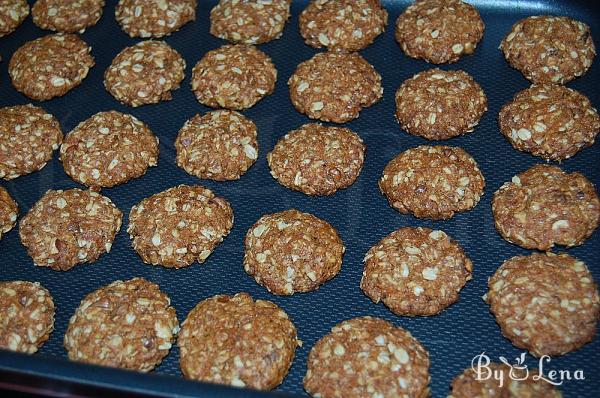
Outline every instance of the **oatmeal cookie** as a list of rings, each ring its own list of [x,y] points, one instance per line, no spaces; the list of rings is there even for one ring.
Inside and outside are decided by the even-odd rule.
[[[145,263],[156,265],[161,265],[168,268],[180,268],[188,266],[195,262],[203,263],[217,246],[227,236],[233,225],[233,211],[230,205],[224,198],[216,196],[208,189],[198,185],[194,186],[180,185],[146,198],[132,208],[129,217],[129,226],[127,231],[131,237],[133,247]]]
[[[270,292],[279,295],[291,295],[295,293],[313,291],[319,288],[322,284],[336,276],[340,270],[345,247],[336,230],[327,222],[307,213],[293,209],[278,213],[265,215],[260,218],[247,232],[245,242],[244,269],[250,275]]]
[[[90,190],[71,189],[66,191],[58,190],[50,190],[33,206],[29,212],[21,221],[19,227],[19,232],[21,240],[36,265],[42,267],[49,267],[58,271],[66,271],[78,264],[90,263],[98,259],[101,254],[110,252],[115,236],[121,227],[122,215],[110,199]]]
[[[26,0],[0,0],[0,37],[6,36],[14,31],[26,19],[29,14],[30,10],[29,6]]]
[[[331,195],[339,189],[344,189],[353,184],[358,177],[363,167],[366,148],[361,138],[348,128],[335,127],[312,123],[306,124],[284,136],[267,156],[268,163],[271,170],[271,174],[279,183],[288,188],[302,192],[308,195]]]
[[[11,197],[9,193],[4,187],[0,186],[0,239],[15,226],[18,214],[18,206],[15,200]]]
[[[197,115],[187,121],[180,131],[175,142],[177,165],[190,174],[198,177],[220,181],[237,180],[254,164],[258,157],[257,127],[252,121],[236,111],[224,110],[217,110],[201,116]]]
[[[518,256],[505,261],[488,282],[489,291],[484,298],[489,305],[504,336],[510,340],[516,347],[528,350],[534,356],[558,356],[576,350],[592,340],[596,334],[596,326],[600,318],[600,299],[596,283],[584,263],[566,254],[559,255],[535,253],[529,256]]]
[[[362,57],[356,53],[349,54],[328,52],[329,53],[319,53],[309,60],[300,64],[290,78],[288,82],[292,104],[300,112],[306,114],[309,118],[329,122],[344,123],[357,118],[361,110],[372,105],[381,99],[383,95],[383,88],[381,82],[381,77],[373,67]]]
[[[32,8],[32,17],[35,24],[42,29],[50,30],[67,33],[83,33],[89,27],[96,25],[103,13],[103,8],[105,4],[105,0],[37,0]]]
[[[115,111],[97,113],[90,118],[82,122],[66,136],[60,150],[61,158],[66,173],[77,182],[92,187],[111,187],[125,183],[131,179],[144,175],[148,167],[156,166],[159,152],[158,139],[145,124],[133,116]]]
[[[115,16],[117,21],[125,33],[132,37],[136,37],[147,38],[151,37],[158,38],[166,36],[176,31],[189,22],[195,20],[196,16],[197,0],[120,0],[115,9]]]

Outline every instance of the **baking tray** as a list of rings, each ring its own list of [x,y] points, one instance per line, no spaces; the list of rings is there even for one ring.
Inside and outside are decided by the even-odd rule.
[[[198,301],[219,293],[233,294],[244,290],[256,298],[272,300],[286,310],[297,327],[304,346],[298,349],[291,370],[276,393],[304,395],[302,384],[309,349],[336,323],[357,316],[370,315],[383,318],[409,330],[429,351],[431,358],[431,389],[434,397],[446,397],[451,380],[471,363],[472,357],[485,351],[496,362],[501,355],[511,360],[522,353],[503,337],[481,296],[486,292],[487,279],[505,259],[529,252],[504,241],[494,230],[490,202],[494,191],[516,174],[543,160],[515,151],[498,131],[496,119],[500,107],[530,83],[507,65],[497,47],[514,22],[531,14],[564,14],[588,23],[597,40],[600,36],[600,4],[591,2],[525,1],[504,0],[475,2],[486,24],[485,36],[474,54],[442,69],[465,69],[482,85],[489,99],[489,109],[473,133],[445,142],[468,150],[478,162],[487,180],[486,193],[475,209],[441,222],[424,221],[395,212],[378,190],[377,181],[386,163],[401,151],[427,142],[401,131],[394,119],[394,93],[402,81],[432,65],[406,57],[394,40],[394,21],[409,3],[405,1],[382,1],[390,14],[388,30],[361,54],[383,75],[384,100],[363,111],[360,117],[346,125],[361,135],[367,146],[366,164],[355,185],[330,197],[312,198],[282,187],[270,176],[266,156],[280,137],[310,120],[291,106],[286,81],[299,63],[312,57],[317,51],[305,45],[298,31],[298,15],[308,1],[294,0],[291,18],[281,39],[259,47],[272,57],[280,73],[275,92],[244,113],[259,126],[259,161],[238,181],[221,183],[194,178],[175,166],[174,140],[180,127],[190,116],[210,110],[197,102],[190,88],[191,67],[208,51],[225,43],[209,34],[208,13],[217,0],[199,0],[197,20],[165,39],[187,60],[187,76],[180,89],[174,92],[172,101],[136,108],[123,107],[104,90],[101,77],[115,55],[125,47],[139,42],[122,32],[114,19],[115,0],[107,2],[101,21],[81,36],[92,46],[96,64],[83,84],[63,97],[39,104],[58,118],[65,133],[98,111],[114,109],[132,114],[145,121],[160,138],[160,155],[157,169],[152,167],[144,177],[104,191],[126,215],[111,252],[92,264],[78,266],[65,273],[34,266],[20,242],[17,227],[0,240],[0,280],[22,279],[40,282],[52,292],[57,308],[55,330],[48,341],[34,357],[0,351],[0,388],[36,389],[82,395],[218,396],[223,397],[255,396],[247,391],[183,381],[178,365],[179,351],[175,347],[155,372],[146,375],[67,362],[62,340],[69,318],[84,295],[115,280],[142,276],[158,284],[169,295],[181,322]],[[438,316],[413,318],[395,316],[382,305],[374,305],[359,289],[364,253],[384,236],[401,226],[426,226],[445,230],[461,244],[474,263],[473,280],[462,290],[460,301]],[[132,249],[126,231],[129,209],[143,198],[182,183],[203,184],[230,201],[236,214],[232,232],[204,264],[178,270],[144,265]],[[315,292],[287,297],[272,296],[243,271],[243,237],[250,226],[263,214],[295,207],[327,220],[337,228],[347,248],[340,274]],[[545,364],[545,370],[583,370],[585,381],[567,381],[561,388],[566,397],[597,397],[600,390],[600,338],[579,350]],[[21,218],[47,189],[73,188],[78,185],[66,176],[56,154],[42,171],[3,184],[18,202]],[[11,87],[6,67],[13,52],[25,42],[48,33],[36,28],[29,17],[16,32],[0,40],[0,107],[31,102]],[[582,172],[600,187],[600,148],[598,144],[561,163],[565,170]],[[600,280],[600,233],[596,232],[584,245],[567,251],[587,263],[596,280]],[[596,59],[588,73],[568,85],[586,94],[596,106],[600,104],[600,59]],[[526,364],[534,368],[538,362],[528,355]]]

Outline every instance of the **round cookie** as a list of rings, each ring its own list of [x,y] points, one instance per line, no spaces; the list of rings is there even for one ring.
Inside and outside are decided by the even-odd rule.
[[[207,52],[204,56],[195,66],[192,73],[192,89],[198,101],[204,105],[214,108],[225,108],[235,110],[242,110],[252,107],[260,100],[274,91],[277,78],[277,71],[270,58],[254,46],[241,45],[225,45],[217,49]]]
[[[195,20],[196,16],[197,0],[120,0],[115,9],[115,15],[116,19],[123,31],[131,37],[136,37],[147,38],[151,37],[158,38],[166,36],[178,30],[184,25],[191,21]]]
[[[451,392],[448,398],[490,398],[494,397],[503,398],[562,398],[562,393],[553,385],[545,381],[535,378],[539,373],[538,369],[525,370],[497,363],[490,363],[486,367],[482,367],[480,376],[474,368],[468,368],[453,380],[451,387]],[[493,374],[502,378],[500,380],[490,376]]]
[[[455,302],[459,300],[459,292],[471,278],[472,263],[458,243],[442,231],[425,228],[404,227],[392,232],[369,250],[364,259],[365,266],[360,286],[364,293],[375,303],[382,301],[394,314],[402,316],[436,315]]]
[[[484,192],[485,180],[474,159],[460,147],[436,146],[419,146],[403,152],[388,163],[379,182],[379,188],[393,208],[404,214],[412,214],[418,218],[427,218],[435,220],[444,220],[452,218],[455,213],[469,210],[476,206]]]
[[[518,256],[505,261],[488,282],[489,291],[484,298],[489,305],[504,336],[510,340],[516,347],[528,350],[534,356],[559,356],[575,350],[592,341],[596,333],[596,326],[600,318],[600,300],[597,287],[591,274],[584,263],[566,254],[559,255],[535,253],[529,256]]]
[[[25,281],[5,281],[0,283],[0,321],[0,348],[12,351],[31,354],[35,353],[48,339],[54,328],[54,322],[55,308],[53,300],[49,292],[41,284]]]
[[[535,83],[555,83],[564,84],[584,74],[591,65],[596,53],[589,26],[582,22],[563,16],[543,16],[532,16],[521,20],[514,24],[510,32],[503,40],[500,45],[506,59],[511,66],[521,72],[526,78]]]
[[[0,0],[0,37],[6,36],[14,31],[26,19],[29,14],[30,9],[26,0]]]
[[[376,37],[383,33],[387,24],[388,13],[381,5],[380,0],[312,0],[302,12],[299,19],[300,32],[307,44],[315,48],[327,47],[329,50],[350,52],[362,50],[372,43]]]
[[[600,130],[600,117],[588,98],[576,90],[553,84],[534,85],[516,94],[511,102],[502,107],[498,117],[499,126],[501,131],[515,149],[529,153],[547,160],[564,160],[574,155],[582,149],[593,144],[596,136]]]
[[[163,41],[147,40],[122,50],[114,59],[104,75],[104,85],[108,92],[119,101],[124,104],[135,107],[147,104],[152,104],[172,99],[171,91],[178,89],[185,76],[186,63],[179,53]]]
[[[13,85],[16,90],[33,99],[40,101],[47,100],[63,95],[81,83],[95,63],[94,59],[90,54],[91,48],[75,34],[52,34],[27,42],[15,51],[9,63],[8,69]]]
[[[335,127],[312,123],[306,124],[284,136],[267,156],[268,163],[271,170],[271,175],[282,185],[290,189],[302,192],[308,195],[332,195],[339,189],[344,189],[353,184],[358,177],[363,167],[366,148],[361,138],[348,128]]]
[[[549,250],[556,244],[571,247],[581,245],[589,237],[600,224],[600,200],[593,184],[581,173],[565,173],[557,166],[538,164],[526,171],[513,177],[511,182],[505,183],[494,195],[492,206],[496,228],[505,240],[528,249]]]
[[[56,118],[41,108],[29,104],[0,108],[0,178],[10,180],[42,169],[53,156],[53,151],[58,148],[63,139],[63,135],[60,124]]]
[[[110,252],[115,236],[121,227],[122,215],[110,199],[90,190],[71,189],[66,191],[58,190],[50,190],[34,205],[26,216],[20,221],[19,230],[21,241],[36,265],[42,267],[49,267],[58,271],[66,271],[78,264],[90,263],[99,258],[101,254]]]
[[[0,239],[15,226],[18,214],[18,206],[14,199],[10,195],[9,193],[4,187],[0,186]]]
[[[105,2],[104,0],[37,0],[32,9],[32,15],[33,21],[39,28],[68,33],[83,33],[86,28],[96,25],[102,15]]]
[[[344,321],[332,328],[331,332],[320,339],[310,351],[304,383],[305,390],[314,397],[329,398],[397,397],[413,397],[424,398],[429,396],[429,355],[425,348],[407,331],[384,320],[367,316]]]
[[[396,117],[402,128],[411,134],[423,137],[429,140],[443,140],[458,136],[472,131],[487,110],[487,98],[480,85],[467,73],[461,70],[453,71],[446,71],[439,69],[432,69],[419,73],[402,83],[395,96],[396,104]]]
[[[115,111],[97,113],[74,128],[65,138],[60,150],[61,159],[66,173],[77,182],[92,187],[111,187],[125,183],[131,179],[144,175],[148,167],[156,166],[159,152],[158,139],[152,132],[147,125],[133,116]]]
[[[290,10],[291,0],[248,1],[230,0],[221,0],[210,12],[210,33],[215,36],[234,43],[255,44],[262,44],[281,37],[286,23],[290,16]]]
[[[404,11],[396,21],[395,37],[405,54],[413,58],[422,59],[433,64],[452,63],[458,61],[463,54],[472,54],[483,35],[485,27],[479,13],[475,7],[460,0],[417,0]]]
[[[261,390],[271,390],[280,384],[290,368],[295,354],[295,350],[301,343],[297,338],[296,328],[282,309],[270,301],[256,300],[246,293],[240,293],[233,296],[217,295],[200,302],[191,310],[183,324],[178,339],[180,350],[180,367],[185,377],[189,379]]]
[[[336,230],[327,222],[307,213],[293,209],[277,213],[264,215],[248,230],[245,239],[244,270],[271,293],[279,295],[290,295],[300,292],[309,292],[318,289],[322,284],[336,276],[340,270],[345,247]]]
[[[306,114],[309,118],[329,122],[344,123],[357,118],[362,108],[369,107],[381,99],[383,95],[383,88],[381,84],[381,77],[373,67],[362,57],[356,53],[349,54],[328,52],[316,54],[313,58],[300,64],[288,81],[292,103],[299,112]]]
[[[203,263],[217,246],[227,236],[233,225],[233,211],[230,205],[224,198],[216,196],[208,189],[198,185],[194,186],[179,185],[144,199],[138,204],[132,207],[129,217],[129,226],[127,230],[132,240],[133,247],[144,262],[153,265],[161,265],[168,268],[180,268],[188,266],[195,262]]]
[[[146,372],[155,368],[169,352],[179,330],[178,322],[175,309],[171,305],[169,298],[157,285],[142,278],[136,278],[125,281],[118,280],[85,296],[71,318],[63,340],[70,360]]]
[[[236,111],[224,110],[218,110],[207,113],[203,116],[197,115],[187,121],[180,131],[175,142],[177,165],[190,174],[198,177],[220,181],[238,180],[254,164],[258,156],[257,127],[252,121]]]

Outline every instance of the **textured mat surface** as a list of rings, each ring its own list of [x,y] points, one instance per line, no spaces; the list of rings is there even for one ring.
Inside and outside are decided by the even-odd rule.
[[[497,47],[514,22],[523,17],[538,14],[562,14],[587,22],[600,44],[600,6],[593,7],[585,2],[523,1],[477,1],[486,26],[485,36],[474,54],[442,69],[465,69],[482,85],[489,99],[489,110],[473,133],[446,142],[464,148],[476,158],[487,180],[486,194],[475,209],[444,222],[422,221],[393,211],[379,192],[376,183],[386,163],[401,151],[427,142],[401,131],[394,119],[394,93],[402,81],[431,65],[406,57],[394,40],[393,23],[408,3],[404,1],[383,1],[390,14],[388,30],[362,53],[383,76],[384,100],[363,112],[359,119],[347,124],[363,138],[368,148],[364,170],[353,187],[326,198],[311,198],[283,188],[270,176],[265,156],[285,133],[309,120],[294,110],[290,102],[286,83],[297,64],[315,55],[315,50],[305,45],[298,31],[298,15],[308,1],[294,0],[292,17],[281,39],[259,47],[271,56],[280,73],[276,91],[244,114],[256,121],[259,131],[259,160],[240,181],[223,183],[200,181],[175,166],[174,138],[186,119],[209,110],[197,103],[190,89],[191,68],[206,52],[224,43],[209,34],[208,14],[215,1],[199,0],[198,19],[165,40],[187,59],[187,77],[170,102],[133,109],[120,105],[103,89],[102,76],[114,56],[123,48],[138,42],[122,33],[114,19],[115,0],[108,1],[101,21],[82,36],[92,46],[96,64],[83,84],[63,97],[40,104],[59,119],[65,132],[98,111],[114,109],[133,114],[146,122],[161,139],[159,166],[150,170],[145,177],[103,192],[125,213],[143,198],[180,183],[202,183],[229,200],[235,211],[235,227],[206,263],[175,271],[144,265],[131,247],[126,231],[127,216],[110,254],[102,256],[99,261],[62,273],[35,267],[19,241],[17,227],[0,241],[0,280],[23,279],[42,282],[53,294],[57,307],[56,330],[31,364],[48,356],[67,358],[61,341],[69,318],[84,295],[114,280],[142,276],[159,284],[171,297],[181,322],[198,301],[218,293],[250,292],[254,297],[272,300],[285,309],[294,321],[304,343],[279,391],[303,394],[302,383],[308,352],[315,342],[339,321],[361,315],[380,316],[411,331],[431,353],[432,396],[444,397],[453,378],[470,364],[472,357],[484,351],[497,362],[499,355],[512,359],[521,353],[504,338],[481,297],[486,291],[486,281],[505,259],[528,252],[506,242],[494,230],[490,202],[494,191],[513,176],[542,160],[514,150],[499,132],[495,118],[499,110],[516,92],[530,86],[527,80],[507,65]],[[381,305],[374,305],[359,289],[363,255],[385,235],[402,226],[425,226],[443,229],[462,244],[474,264],[473,279],[462,292],[460,301],[438,316],[427,318],[396,317]],[[316,292],[284,298],[271,295],[242,271],[243,238],[248,228],[263,214],[295,207],[327,220],[337,228],[347,248],[341,273]],[[586,381],[568,381],[561,387],[567,397],[597,397],[600,390],[600,338],[584,348],[545,364],[545,369],[583,370]],[[77,186],[64,172],[56,156],[42,171],[8,182],[2,181],[19,204],[21,217],[50,188],[69,188]],[[0,107],[30,102],[11,87],[6,67],[13,52],[25,42],[46,34],[28,19],[13,35],[0,39]],[[600,187],[600,148],[598,143],[561,164],[565,170],[582,172]],[[598,231],[582,246],[568,251],[588,264],[596,280],[600,280],[600,235]],[[600,105],[600,60],[596,60],[587,75],[568,85],[588,95],[595,105]],[[175,348],[156,372],[181,377]],[[537,367],[537,361],[528,355],[527,365]],[[0,367],[9,360],[0,353]],[[176,381],[170,390],[177,392]]]

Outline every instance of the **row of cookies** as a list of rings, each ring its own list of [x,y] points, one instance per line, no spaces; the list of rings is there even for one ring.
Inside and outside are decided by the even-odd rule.
[[[217,295],[199,302],[190,312],[180,328],[176,313],[168,297],[157,285],[142,278],[135,278],[127,281],[116,281],[87,295],[71,317],[64,338],[64,344],[70,360],[147,372],[155,368],[168,354],[176,339],[180,350],[180,366],[185,378],[235,386],[269,390],[280,384],[291,366],[297,348],[302,346],[293,323],[282,309],[272,302],[254,299],[244,292],[233,296]],[[344,321],[335,326],[311,348],[303,387],[313,396],[332,397],[360,397],[366,394],[381,396],[428,396],[430,380],[428,351],[409,332],[382,319],[363,317]],[[38,283],[11,281],[0,283],[0,307],[8,315],[0,327],[0,346],[18,352],[34,353],[48,338],[54,327],[55,308],[50,293]],[[561,397],[561,393],[551,385],[527,376],[505,383],[480,379],[468,368],[452,382],[451,393],[454,398],[479,396],[479,392],[541,394],[534,396]],[[489,300],[495,300],[496,307],[508,311],[512,305],[491,295],[505,296],[507,289],[520,294],[515,300],[532,298],[515,284],[524,284],[518,281],[539,271],[557,274],[571,270],[568,266],[555,268],[539,264],[538,258],[512,258],[513,264],[504,263],[503,275],[490,284]],[[568,329],[551,331],[554,335],[563,332],[560,339],[572,346],[580,342],[569,337],[581,338],[591,327],[575,332],[577,326],[557,316],[552,318],[554,327],[560,328],[570,325]],[[596,290],[594,307],[579,315],[565,307],[562,311],[570,320],[581,321],[600,309]],[[523,332],[534,332],[533,338],[547,345],[550,339],[534,327]],[[576,263],[578,276],[581,280],[588,275],[585,266]],[[585,295],[590,293],[589,287],[584,286]],[[542,292],[547,293],[548,286],[543,286]],[[528,322],[533,312],[528,310]],[[486,364],[495,368],[503,365]]]

